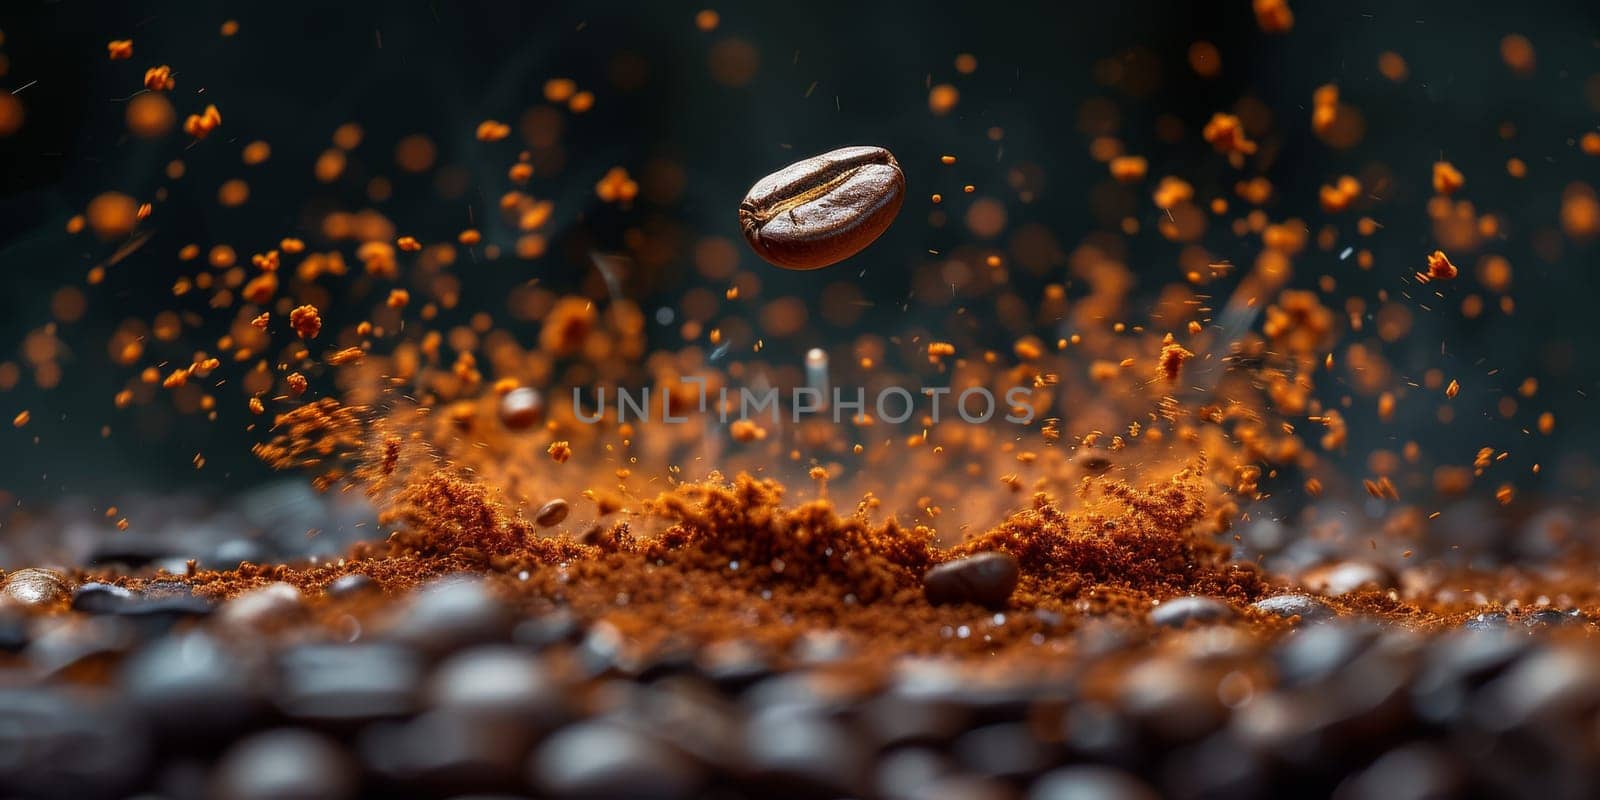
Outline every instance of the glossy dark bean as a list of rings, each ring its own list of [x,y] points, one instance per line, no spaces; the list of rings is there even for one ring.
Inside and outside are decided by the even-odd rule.
[[[1287,686],[1307,685],[1325,680],[1351,661],[1373,642],[1379,632],[1374,627],[1363,624],[1336,624],[1307,627],[1285,640],[1272,655],[1280,680]]]
[[[90,582],[80,585],[73,593],[70,606],[74,610],[92,614],[106,614],[116,612],[136,601],[135,595],[128,589],[112,584],[97,582]]]
[[[525,719],[555,717],[562,704],[563,687],[548,674],[535,655],[506,646],[491,645],[463,651],[440,664],[431,678],[427,693],[433,707],[486,716],[509,715]]]
[[[862,742],[846,727],[808,709],[779,707],[766,710],[753,716],[746,728],[747,746],[753,782],[752,791],[761,796],[830,797],[859,796],[867,779],[868,753]]]
[[[24,568],[8,573],[0,583],[0,605],[10,604],[22,607],[43,609],[57,606],[68,598],[72,587],[65,576],[53,570],[32,568]]]
[[[530,771],[534,783],[552,796],[560,798],[638,798],[642,800],[667,800],[694,796],[701,781],[699,769],[669,749],[633,731],[606,722],[586,722],[564,728],[545,741],[531,760]]]
[[[535,523],[540,527],[551,527],[558,525],[566,519],[570,510],[570,505],[563,499],[557,498],[549,501],[540,506],[535,513]]]
[[[996,778],[1020,779],[1036,775],[1052,764],[1054,757],[1053,749],[1035,736],[1026,723],[1016,722],[979,727],[962,734],[949,749],[967,771]]]
[[[371,770],[395,783],[383,796],[448,796],[514,792],[523,785],[526,760],[538,732],[526,722],[508,717],[486,718],[478,715],[443,709],[421,714],[410,721],[378,724],[363,731],[358,740],[359,752]]]
[[[479,579],[461,576],[451,576],[437,581],[416,592],[390,630],[391,635],[402,641],[434,653],[442,653],[465,645],[499,640],[510,633],[512,621],[507,610]]]
[[[1151,624],[1170,627],[1183,627],[1191,623],[1198,624],[1219,622],[1235,616],[1233,609],[1225,603],[1214,598],[1202,596],[1184,596],[1164,601],[1149,612],[1148,618]]]
[[[5,688],[0,691],[0,791],[7,797],[48,797],[53,798],[126,797],[134,795],[151,750],[149,734],[136,715],[130,714],[120,704],[109,705],[93,701],[92,696],[73,691]]]
[[[1105,472],[1113,466],[1113,462],[1104,450],[1086,449],[1076,456],[1074,460],[1077,465],[1086,472],[1096,474]]]
[[[323,736],[302,730],[282,729],[261,733],[239,741],[220,760],[213,781],[214,796],[228,800],[279,800],[283,798],[334,800],[355,796],[358,786],[355,766],[347,754],[334,742]]]
[[[543,418],[545,405],[542,395],[535,389],[528,387],[519,387],[507,393],[501,398],[498,411],[501,422],[507,429],[515,431],[525,430],[539,423]]]
[[[378,584],[369,577],[359,573],[351,573],[340,577],[330,582],[323,588],[328,597],[343,599],[380,591]]]
[[[1158,796],[1154,790],[1133,775],[1110,767],[1083,765],[1058,769],[1043,776],[1031,787],[1027,796],[1028,800],[1155,800]]]
[[[923,579],[925,596],[930,604],[972,603],[995,609],[1004,608],[1016,586],[1020,575],[1020,567],[1016,558],[1009,553],[990,551],[938,565],[927,571]]]
[[[300,591],[292,585],[282,582],[276,582],[246,592],[226,602],[222,607],[217,619],[222,624],[242,629],[266,630],[275,628],[303,619],[308,613]]]
[[[240,733],[261,716],[264,699],[259,694],[265,684],[256,670],[212,636],[200,633],[166,636],[133,655],[121,670],[121,682],[129,700],[173,740],[201,747],[212,746],[220,737]]]
[[[905,192],[904,175],[892,154],[880,147],[845,147],[791,164],[759,180],[748,192],[739,207],[740,224],[747,242],[761,257],[777,266],[798,270],[819,269],[849,258],[867,247],[887,229],[901,208]]]
[[[1299,617],[1301,622],[1316,622],[1334,618],[1337,614],[1328,605],[1313,597],[1296,594],[1285,594],[1266,598],[1251,604],[1251,608],[1281,617]]]
[[[361,722],[409,714],[417,707],[423,668],[417,654],[406,648],[390,644],[357,644],[349,645],[303,645],[288,649],[278,658],[278,670],[281,676],[275,701],[279,710],[293,719],[334,723]]]
[[[1380,565],[1359,561],[1343,561],[1319,565],[1308,570],[1301,577],[1301,583],[1310,590],[1325,595],[1335,597],[1350,593],[1364,588],[1384,591],[1398,587],[1398,580],[1394,573]]]

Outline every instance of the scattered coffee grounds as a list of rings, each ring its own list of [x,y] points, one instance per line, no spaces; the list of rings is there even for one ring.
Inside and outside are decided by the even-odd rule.
[[[192,20],[159,15],[87,44],[38,24],[0,35],[0,80],[39,75],[0,91],[0,145],[21,147],[17,164],[61,163],[60,124],[87,113],[119,135],[82,135],[72,180],[28,197],[29,242],[0,248],[6,275],[84,262],[16,319],[29,328],[0,374],[18,483],[0,493],[0,794],[9,797],[1114,798],[1592,796],[1600,792],[1600,561],[1584,342],[1567,300],[1600,235],[1595,87],[1577,88],[1593,46],[1553,9],[1518,34],[1440,27],[1450,58],[1402,35],[1406,51],[1367,52],[1392,19],[1257,0],[1243,12],[1159,9],[1182,33],[1129,47],[1100,10],[1042,11],[985,32],[1004,12],[963,10],[946,36],[991,46],[930,59],[918,27],[845,26],[829,59],[776,34],[792,9],[685,11],[671,36],[648,21],[586,19],[566,33],[507,9],[487,32],[538,45],[537,58],[485,49],[434,64],[401,8],[320,20],[323,43],[374,39],[374,53],[330,45],[312,65],[280,58],[305,20],[243,15],[204,32],[226,59],[178,42]],[[95,57],[93,104],[51,105],[85,70],[40,62],[44,49]],[[924,81],[881,81],[849,59],[859,50],[881,67],[912,56]],[[405,108],[385,108],[386,78],[352,85],[344,74],[401,74]],[[479,30],[484,21],[442,6],[425,30]],[[1082,76],[1031,52],[1088,53]],[[174,452],[195,486],[157,480]],[[319,126],[357,95],[362,118]],[[282,476],[254,479],[228,449]],[[238,63],[275,65],[241,84]]]

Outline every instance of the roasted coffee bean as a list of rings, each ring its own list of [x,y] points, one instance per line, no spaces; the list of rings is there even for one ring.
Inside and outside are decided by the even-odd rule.
[[[930,604],[972,603],[995,609],[1004,608],[1016,586],[1020,575],[1019,561],[1011,554],[998,551],[989,551],[935,566],[926,572],[923,579],[925,596]]]
[[[1113,466],[1113,461],[1103,450],[1086,449],[1077,456],[1074,460],[1077,465],[1086,472],[1097,474],[1105,472]]]
[[[281,712],[296,720],[353,723],[409,714],[416,710],[422,677],[420,657],[410,649],[391,644],[358,643],[347,645],[302,645],[287,649],[278,658],[278,670],[281,676],[275,701]]]
[[[49,690],[34,688],[0,688],[0,775],[0,792],[7,797],[66,798],[129,797],[136,794],[152,748],[149,733],[142,721],[120,702],[97,702],[93,696],[63,688]]]
[[[1301,583],[1310,590],[1331,597],[1341,596],[1364,588],[1383,591],[1398,587],[1398,579],[1393,572],[1382,566],[1362,561],[1343,561],[1319,565],[1304,572],[1301,576]]]
[[[242,629],[268,630],[277,628],[304,618],[308,612],[299,590],[289,583],[276,582],[243,593],[223,604],[217,620],[227,626]]]
[[[510,633],[513,621],[507,609],[489,590],[480,579],[457,575],[439,579],[413,593],[397,619],[393,620],[388,632],[394,638],[432,653],[443,653],[466,645],[501,640]]]
[[[950,746],[950,751],[967,771],[990,777],[1013,779],[1022,779],[1036,775],[1050,766],[1055,759],[1052,747],[1035,736],[1026,723],[1014,722],[978,727],[963,734]]]
[[[1507,614],[1503,612],[1483,612],[1475,615],[1462,622],[1461,628],[1468,630],[1489,632],[1494,631],[1503,631],[1509,629],[1511,623]]]
[[[564,499],[556,498],[545,503],[535,512],[535,523],[540,527],[551,527],[558,525],[566,519],[570,510],[570,506]]]
[[[258,734],[237,742],[221,759],[213,779],[213,796],[230,800],[276,800],[280,798],[317,798],[321,800],[333,800],[356,796],[358,777],[353,760],[333,741],[323,736],[298,729],[279,729]]]
[[[348,598],[368,593],[381,591],[379,585],[366,575],[358,573],[352,573],[342,576],[330,582],[323,588],[328,597],[337,598]]]
[[[1281,643],[1272,656],[1279,678],[1283,685],[1292,687],[1318,683],[1331,677],[1361,654],[1378,637],[1379,629],[1372,625],[1361,623],[1333,623],[1303,629]]]
[[[1148,618],[1151,624],[1170,627],[1181,627],[1193,623],[1208,623],[1219,622],[1235,616],[1233,609],[1225,603],[1214,598],[1202,596],[1185,596],[1164,601],[1149,612]]]
[[[260,694],[264,684],[258,671],[212,636],[201,633],[165,636],[132,656],[120,669],[121,684],[129,700],[172,740],[205,748],[216,743],[219,737],[239,734],[262,716],[264,699]]]
[[[89,582],[81,585],[72,593],[71,606],[72,610],[93,614],[101,614],[114,613],[136,601],[135,595],[128,589],[112,584],[97,582]]]
[[[1059,769],[1042,776],[1030,789],[1027,800],[1154,800],[1159,796],[1153,789],[1131,774],[1110,767],[1089,765],[1081,765]]]
[[[68,580],[64,575],[53,570],[33,568],[24,568],[8,573],[0,584],[0,605],[11,604],[27,608],[45,609],[57,606],[68,598],[71,590]]]
[[[1286,594],[1268,597],[1251,604],[1251,608],[1281,617],[1299,617],[1301,622],[1316,622],[1334,618],[1336,614],[1328,605],[1313,597],[1296,594]]]
[[[868,777],[869,753],[863,742],[848,728],[814,709],[797,706],[767,708],[751,716],[746,728],[746,744],[752,781],[751,794],[758,796],[838,797],[860,796]]]
[[[1536,610],[1523,617],[1521,621],[1527,627],[1531,629],[1538,629],[1585,625],[1588,621],[1578,610],[1564,611],[1546,608]]]
[[[499,417],[502,423],[507,429],[515,431],[525,430],[539,423],[543,417],[545,406],[542,395],[535,389],[528,387],[519,387],[509,392],[501,398],[499,405]]]
[[[30,637],[28,627],[28,619],[21,615],[0,608],[0,652],[11,653],[19,652],[29,645]]]
[[[857,254],[882,234],[894,220],[904,200],[905,178],[893,155],[883,148],[858,146],[842,148],[794,163],[761,179],[749,191],[738,208],[740,224],[747,242],[761,257],[775,265],[794,270],[810,270],[828,266]]]
[[[563,702],[563,688],[546,670],[535,655],[508,646],[490,645],[463,651],[444,661],[432,674],[426,694],[434,707],[481,716],[511,716],[527,720],[556,718]]]
[[[379,723],[364,730],[358,738],[358,750],[369,769],[393,783],[382,796],[458,797],[472,795],[506,795],[523,787],[527,756],[535,741],[537,732],[532,726],[513,718],[489,718],[448,710],[426,712],[404,722]]]
[[[552,796],[560,798],[595,798],[628,797],[643,800],[668,800],[695,796],[702,780],[700,771],[690,762],[670,749],[626,728],[604,722],[584,722],[562,729],[543,743],[530,761],[529,770],[533,783]]]

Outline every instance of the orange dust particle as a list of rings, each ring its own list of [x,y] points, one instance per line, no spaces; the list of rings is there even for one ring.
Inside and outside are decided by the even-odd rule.
[[[1143,180],[1146,176],[1148,169],[1148,161],[1144,156],[1129,155],[1115,157],[1109,161],[1109,170],[1113,178],[1122,183],[1135,183]]]
[[[1218,111],[1207,123],[1202,131],[1203,139],[1214,147],[1219,153],[1249,155],[1256,152],[1257,144],[1247,138],[1241,120],[1236,116]]]
[[[1202,78],[1213,78],[1220,74],[1221,68],[1220,52],[1216,46],[1208,41],[1201,40],[1191,44],[1188,50],[1188,62],[1192,70]]]
[[[108,53],[110,60],[124,60],[131,59],[133,52],[133,41],[129,39],[127,40],[113,40],[107,43]]]
[[[954,109],[959,101],[960,94],[957,88],[949,84],[939,84],[930,88],[928,96],[928,105],[930,112],[937,116],[944,116]]]
[[[1502,60],[1513,73],[1520,77],[1530,77],[1535,70],[1536,62],[1534,47],[1528,38],[1519,34],[1508,34],[1500,40],[1500,52]]]
[[[1456,380],[1452,379],[1445,389],[1445,393],[1447,397],[1453,399],[1458,396],[1460,389],[1460,383]]]
[[[954,60],[954,66],[957,72],[964,75],[968,75],[973,74],[976,70],[978,65],[976,57],[970,53],[959,53]]]
[[[396,245],[401,251],[408,252],[415,252],[420,251],[422,247],[418,240],[411,236],[402,236],[397,239]]]
[[[715,30],[720,23],[720,16],[718,12],[712,9],[703,9],[696,13],[694,20],[695,27],[702,32],[710,32]]]
[[[1175,383],[1178,379],[1181,368],[1184,363],[1196,355],[1192,352],[1176,343],[1171,334],[1168,334],[1162,348],[1158,365],[1158,373],[1169,383]]]
[[[1253,0],[1252,6],[1258,25],[1263,32],[1271,34],[1285,33],[1292,29],[1295,17],[1286,0]]]
[[[161,65],[147,69],[143,79],[144,86],[151,91],[170,91],[176,86],[169,66]]]
[[[338,350],[326,356],[326,362],[333,366],[340,366],[359,362],[365,359],[366,352],[359,347],[353,346]]]
[[[28,410],[23,410],[15,415],[12,422],[13,426],[17,428],[21,428],[27,425],[32,417]]]
[[[408,304],[410,300],[410,295],[408,291],[400,288],[392,289],[386,301],[386,305],[390,308],[397,309],[402,308]]]
[[[312,305],[303,305],[293,309],[290,314],[290,324],[301,339],[312,339],[317,337],[322,327],[322,321],[318,308]]]
[[[730,424],[729,431],[731,436],[737,441],[746,443],[766,439],[767,432],[751,419],[739,419]]]
[[[103,193],[91,200],[86,209],[86,217],[90,228],[97,237],[103,240],[112,240],[121,238],[131,233],[137,221],[138,205],[133,198],[121,193],[112,191]]]
[[[1460,272],[1443,251],[1437,250],[1427,256],[1427,279],[1444,280],[1454,279]]]
[[[564,463],[572,456],[572,449],[569,442],[564,440],[552,442],[547,449],[547,453],[555,463]]]
[[[552,103],[561,104],[566,103],[577,91],[577,86],[574,80],[566,78],[551,78],[544,83],[543,93],[546,100]]]
[[[0,92],[0,137],[10,136],[20,130],[25,120],[26,114],[22,102],[14,95],[9,92]]]
[[[749,85],[754,79],[760,67],[760,52],[748,42],[737,38],[727,38],[718,42],[711,47],[708,53],[708,65],[711,76],[718,84],[732,88],[739,88]]]
[[[437,159],[437,147],[431,139],[421,134],[413,134],[403,138],[395,145],[394,156],[396,164],[404,171],[412,173],[421,173],[431,169]]]
[[[192,115],[186,118],[183,128],[185,133],[198,140],[204,139],[214,130],[221,125],[222,119],[216,105],[207,105],[202,114]]]
[[[639,191],[639,186],[629,175],[626,169],[619,166],[610,168],[595,186],[596,195],[604,202],[627,205],[636,197]]]
[[[330,139],[336,148],[347,151],[352,150],[359,146],[364,137],[364,130],[358,123],[345,123],[337,128]]]
[[[226,20],[220,27],[220,35],[224,37],[231,37],[237,34],[239,30],[239,23],[235,20]]]
[[[1435,193],[1442,195],[1448,195],[1452,194],[1461,188],[1465,182],[1464,175],[1448,161],[1438,161],[1433,165],[1432,178],[1432,183]]]
[[[1404,82],[1409,75],[1409,68],[1404,58],[1394,51],[1384,51],[1378,58],[1378,70],[1386,79],[1396,83]]]
[[[1600,156],[1600,132],[1589,131],[1580,138],[1580,148],[1586,155],[1595,156]]]
[[[265,162],[271,157],[271,146],[267,141],[257,140],[249,143],[241,152],[241,159],[244,164],[254,166]]]
[[[176,123],[176,112],[170,101],[165,95],[156,93],[145,93],[137,96],[128,102],[125,112],[125,124],[132,134],[145,138],[154,138],[164,135],[170,131]]]
[[[1507,160],[1506,165],[1506,170],[1509,176],[1516,178],[1524,178],[1528,170],[1526,164],[1522,159],[1513,157]]]
[[[232,179],[223,183],[218,190],[218,203],[225,207],[236,207],[244,205],[249,200],[250,192],[248,183],[241,179]]]
[[[492,142],[504,140],[511,134],[511,127],[507,124],[492,119],[481,122],[477,127],[475,135],[479,141]]]
[[[294,372],[285,377],[285,381],[291,393],[295,396],[303,395],[308,388],[308,380],[304,375],[298,372]]]

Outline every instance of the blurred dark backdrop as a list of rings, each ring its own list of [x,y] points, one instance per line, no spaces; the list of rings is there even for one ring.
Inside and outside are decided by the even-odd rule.
[[[1590,411],[1600,360],[1592,356],[1597,249],[1568,242],[1555,259],[1534,254],[1536,232],[1556,227],[1560,191],[1575,178],[1596,182],[1600,159],[1583,156],[1572,143],[1600,117],[1585,93],[1600,70],[1596,3],[1293,2],[1297,27],[1287,36],[1263,36],[1246,1],[1158,3],[767,3],[720,7],[720,27],[704,34],[692,22],[702,3],[544,3],[395,0],[339,2],[7,0],[0,9],[8,71],[0,85],[25,101],[27,124],[0,146],[0,360],[19,360],[22,338],[51,320],[47,299],[114,249],[62,232],[67,219],[107,188],[147,197],[174,156],[189,166],[150,226],[156,236],[117,267],[124,278],[88,290],[88,315],[59,332],[69,350],[61,386],[41,391],[27,377],[0,398],[0,417],[30,409],[29,426],[0,428],[0,487],[23,498],[180,487],[243,490],[266,476],[249,454],[242,399],[224,392],[219,421],[210,425],[153,409],[117,411],[110,402],[128,372],[108,365],[104,342],[120,318],[168,308],[178,246],[228,241],[245,255],[296,231],[312,241],[308,210],[356,202],[310,180],[310,165],[340,123],[360,121],[372,152],[387,153],[400,136],[426,132],[440,145],[440,163],[465,168],[474,185],[456,201],[440,202],[424,177],[395,177],[395,198],[380,207],[406,230],[446,237],[477,221],[491,241],[511,240],[484,219],[503,189],[504,155],[489,156],[471,133],[482,118],[515,120],[552,76],[572,77],[598,94],[596,109],[568,124],[563,171],[535,192],[558,201],[558,243],[536,268],[507,259],[494,270],[541,269],[551,282],[582,280],[588,247],[615,247],[623,224],[595,205],[592,183],[608,167],[666,158],[684,166],[687,188],[672,213],[691,232],[736,236],[733,207],[753,179],[797,157],[856,142],[886,145],[908,166],[912,200],[898,225],[859,263],[863,292],[886,317],[900,313],[909,263],[967,238],[961,226],[927,227],[919,198],[969,182],[1004,197],[1008,169],[1037,164],[1045,179],[1035,203],[1010,207],[1011,223],[1043,222],[1067,248],[1097,226],[1088,191],[1105,176],[1077,122],[1081,102],[1098,94],[1119,103],[1122,138],[1151,159],[1151,172],[1231,183],[1233,176],[1195,135],[1210,115],[1251,94],[1269,106],[1285,146],[1268,174],[1281,189],[1271,216],[1316,219],[1317,186],[1380,160],[1397,174],[1373,273],[1359,273],[1317,252],[1300,260],[1298,281],[1335,271],[1343,294],[1392,290],[1434,245],[1424,212],[1429,165],[1443,154],[1469,174],[1467,197],[1508,217],[1508,239],[1492,247],[1515,265],[1516,316],[1464,321],[1450,304],[1419,316],[1413,337],[1392,353],[1402,375],[1440,366],[1467,385],[1456,425],[1435,431],[1387,427],[1377,437],[1430,437],[1465,462],[1480,443],[1513,450],[1524,463],[1585,462],[1600,432]],[[185,151],[180,134],[154,144],[127,136],[121,110],[146,65],[174,65],[180,116],[214,101],[226,120],[215,137]],[[1312,90],[1333,81],[1367,118],[1365,143],[1344,153],[1324,147],[1308,132]],[[1494,401],[1530,374],[1541,377],[1540,407],[1556,412],[1560,437],[1528,437],[1494,414]],[[1095,83],[1094,63],[1138,49],[1160,63],[1159,80],[1140,98]],[[752,44],[760,62],[750,85],[732,89],[711,79],[707,51],[729,37]],[[1146,293],[1179,276],[1174,248],[1148,237],[1131,254]],[[1537,77],[1519,80],[1499,61],[1499,39],[1516,31],[1537,47]],[[1222,76],[1202,81],[1187,68],[1185,52],[1197,39],[1214,42],[1222,53]],[[691,271],[678,264],[644,285],[646,310],[668,302]],[[957,82],[962,102],[948,118],[927,113],[927,83]],[[251,179],[252,199],[242,208],[219,208],[215,187],[232,176]],[[815,279],[769,271],[768,286],[816,302]],[[1157,143],[1154,122],[1162,112],[1179,116],[1191,134],[1178,146]],[[1380,77],[1375,60],[1390,49],[1408,61],[1411,77],[1399,86]],[[464,304],[500,309],[502,283],[467,284]],[[255,138],[271,142],[273,158],[263,167],[242,167],[238,149]],[[620,53],[645,70],[631,91],[613,85]],[[1254,253],[1216,236],[1206,243],[1234,264],[1249,265]],[[962,153],[961,182],[926,168],[942,153]],[[106,41],[133,37],[133,64],[106,60]],[[1507,179],[1503,163],[1513,154],[1530,164],[1527,180]],[[962,51],[977,56],[977,73],[958,77],[951,62]],[[1381,443],[1353,424],[1352,453]],[[225,19],[241,22],[237,37],[217,35]],[[1005,129],[1002,147],[984,138],[989,125]],[[1507,120],[1518,129],[1509,142],[1496,131]],[[1552,487],[1571,494],[1582,480]]]

